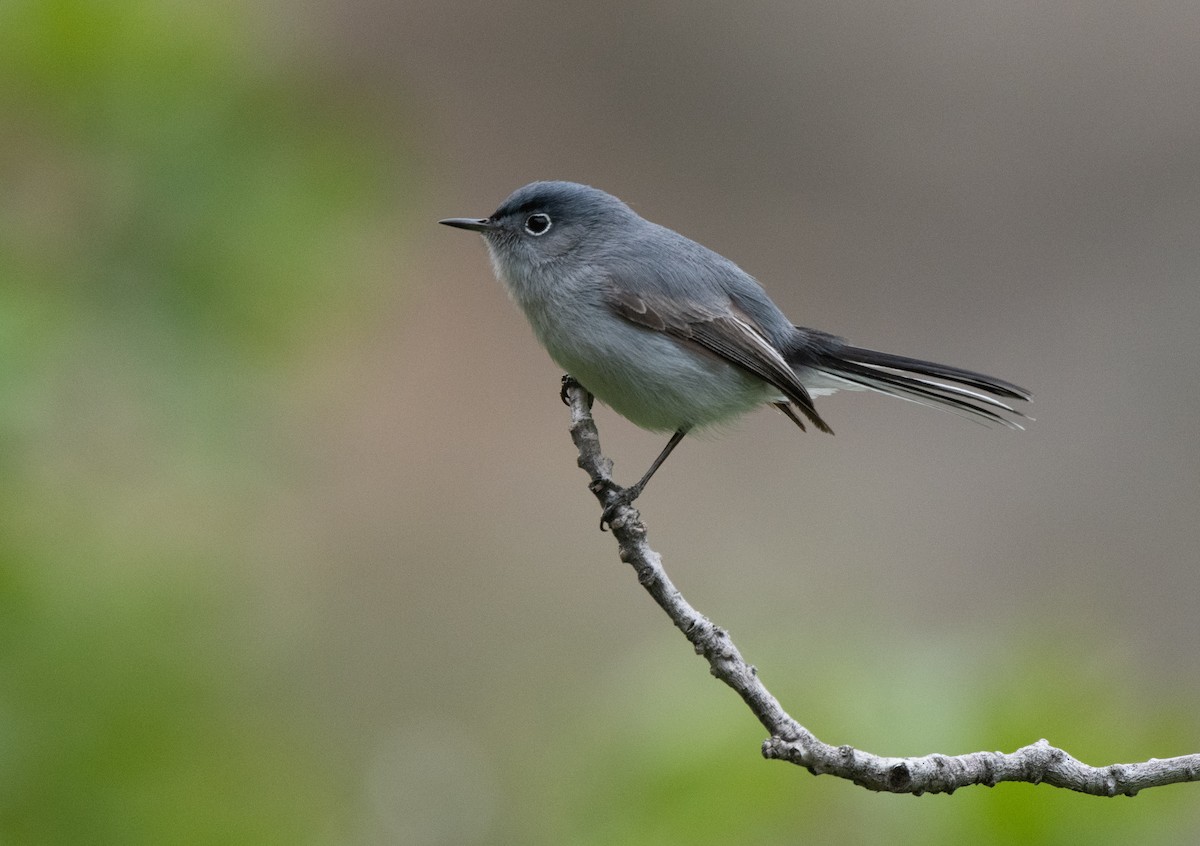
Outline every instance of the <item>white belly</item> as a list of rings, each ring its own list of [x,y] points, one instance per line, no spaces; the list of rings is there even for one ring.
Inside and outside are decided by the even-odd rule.
[[[577,336],[571,344],[552,343],[548,337],[542,339],[554,360],[606,405],[639,426],[656,432],[700,428],[729,420],[779,397],[779,391],[765,382],[699,348],[684,345],[668,336],[615,320],[597,342],[582,346]]]

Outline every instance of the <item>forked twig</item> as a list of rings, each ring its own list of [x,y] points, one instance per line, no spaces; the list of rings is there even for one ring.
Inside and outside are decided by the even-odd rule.
[[[671,582],[657,553],[647,544],[645,527],[632,505],[616,507],[610,525],[619,546],[620,559],[634,567],[639,581],[709,664],[713,675],[735,690],[771,735],[762,745],[763,757],[788,761],[807,768],[813,775],[830,774],[845,778],[866,789],[899,793],[949,793],[961,787],[980,784],[992,786],[1004,781],[1043,783],[1097,796],[1134,795],[1145,788],[1200,780],[1200,754],[1101,767],[1087,766],[1043,739],[1009,753],[976,752],[953,756],[938,754],[904,758],[882,757],[847,746],[832,746],[821,741],[788,714],[758,678],[755,668],[745,661],[728,634],[694,609]],[[611,480],[612,461],[603,456],[587,391],[573,383],[564,383],[563,397],[571,409],[571,435],[579,454],[578,464],[591,478],[590,487],[605,509],[617,501],[620,491]]]

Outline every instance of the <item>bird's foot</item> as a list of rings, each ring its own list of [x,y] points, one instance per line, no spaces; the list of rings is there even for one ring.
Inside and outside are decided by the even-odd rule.
[[[574,388],[582,388],[582,386],[575,377],[568,373],[563,373],[563,387],[558,389],[558,398],[563,401],[564,406],[570,406],[572,397],[566,396],[566,392]]]
[[[607,531],[612,525],[614,520],[621,509],[632,504],[642,492],[642,487],[640,483],[626,488],[618,485],[609,478],[592,483],[591,489],[599,496],[603,496],[605,502],[600,523],[600,531]]]
[[[563,401],[564,406],[570,406],[571,402],[571,398],[567,392],[573,388],[583,388],[583,401],[590,412],[594,398],[588,389],[583,387],[579,380],[569,373],[563,373],[563,387],[558,389],[558,398]]]

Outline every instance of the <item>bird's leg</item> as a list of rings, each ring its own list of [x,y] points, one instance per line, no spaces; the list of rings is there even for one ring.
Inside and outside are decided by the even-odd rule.
[[[657,470],[671,453],[687,434],[688,429],[680,429],[674,433],[669,441],[639,481],[630,487],[622,488],[610,482],[611,489],[614,497],[603,509],[600,527],[603,532],[611,523],[617,510],[622,506],[630,504],[640,496],[648,482]]]

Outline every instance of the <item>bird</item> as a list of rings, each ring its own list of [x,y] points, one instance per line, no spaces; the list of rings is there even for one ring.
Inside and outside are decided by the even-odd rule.
[[[615,486],[600,525],[610,524],[618,508],[636,501],[654,474],[688,433],[716,426],[764,405],[773,406],[802,430],[834,431],[815,406],[814,399],[840,390],[870,391],[953,412],[975,421],[1018,429],[1028,417],[1012,403],[1031,400],[1031,392],[1009,381],[961,368],[857,346],[834,334],[793,324],[769,297],[758,281],[730,260],[675,231],[641,217],[625,202],[598,188],[567,181],[536,181],[516,190],[487,218],[443,218],[441,224],[482,234],[495,272],[552,359],[590,394],[639,427],[672,436],[640,480],[627,488]]]

